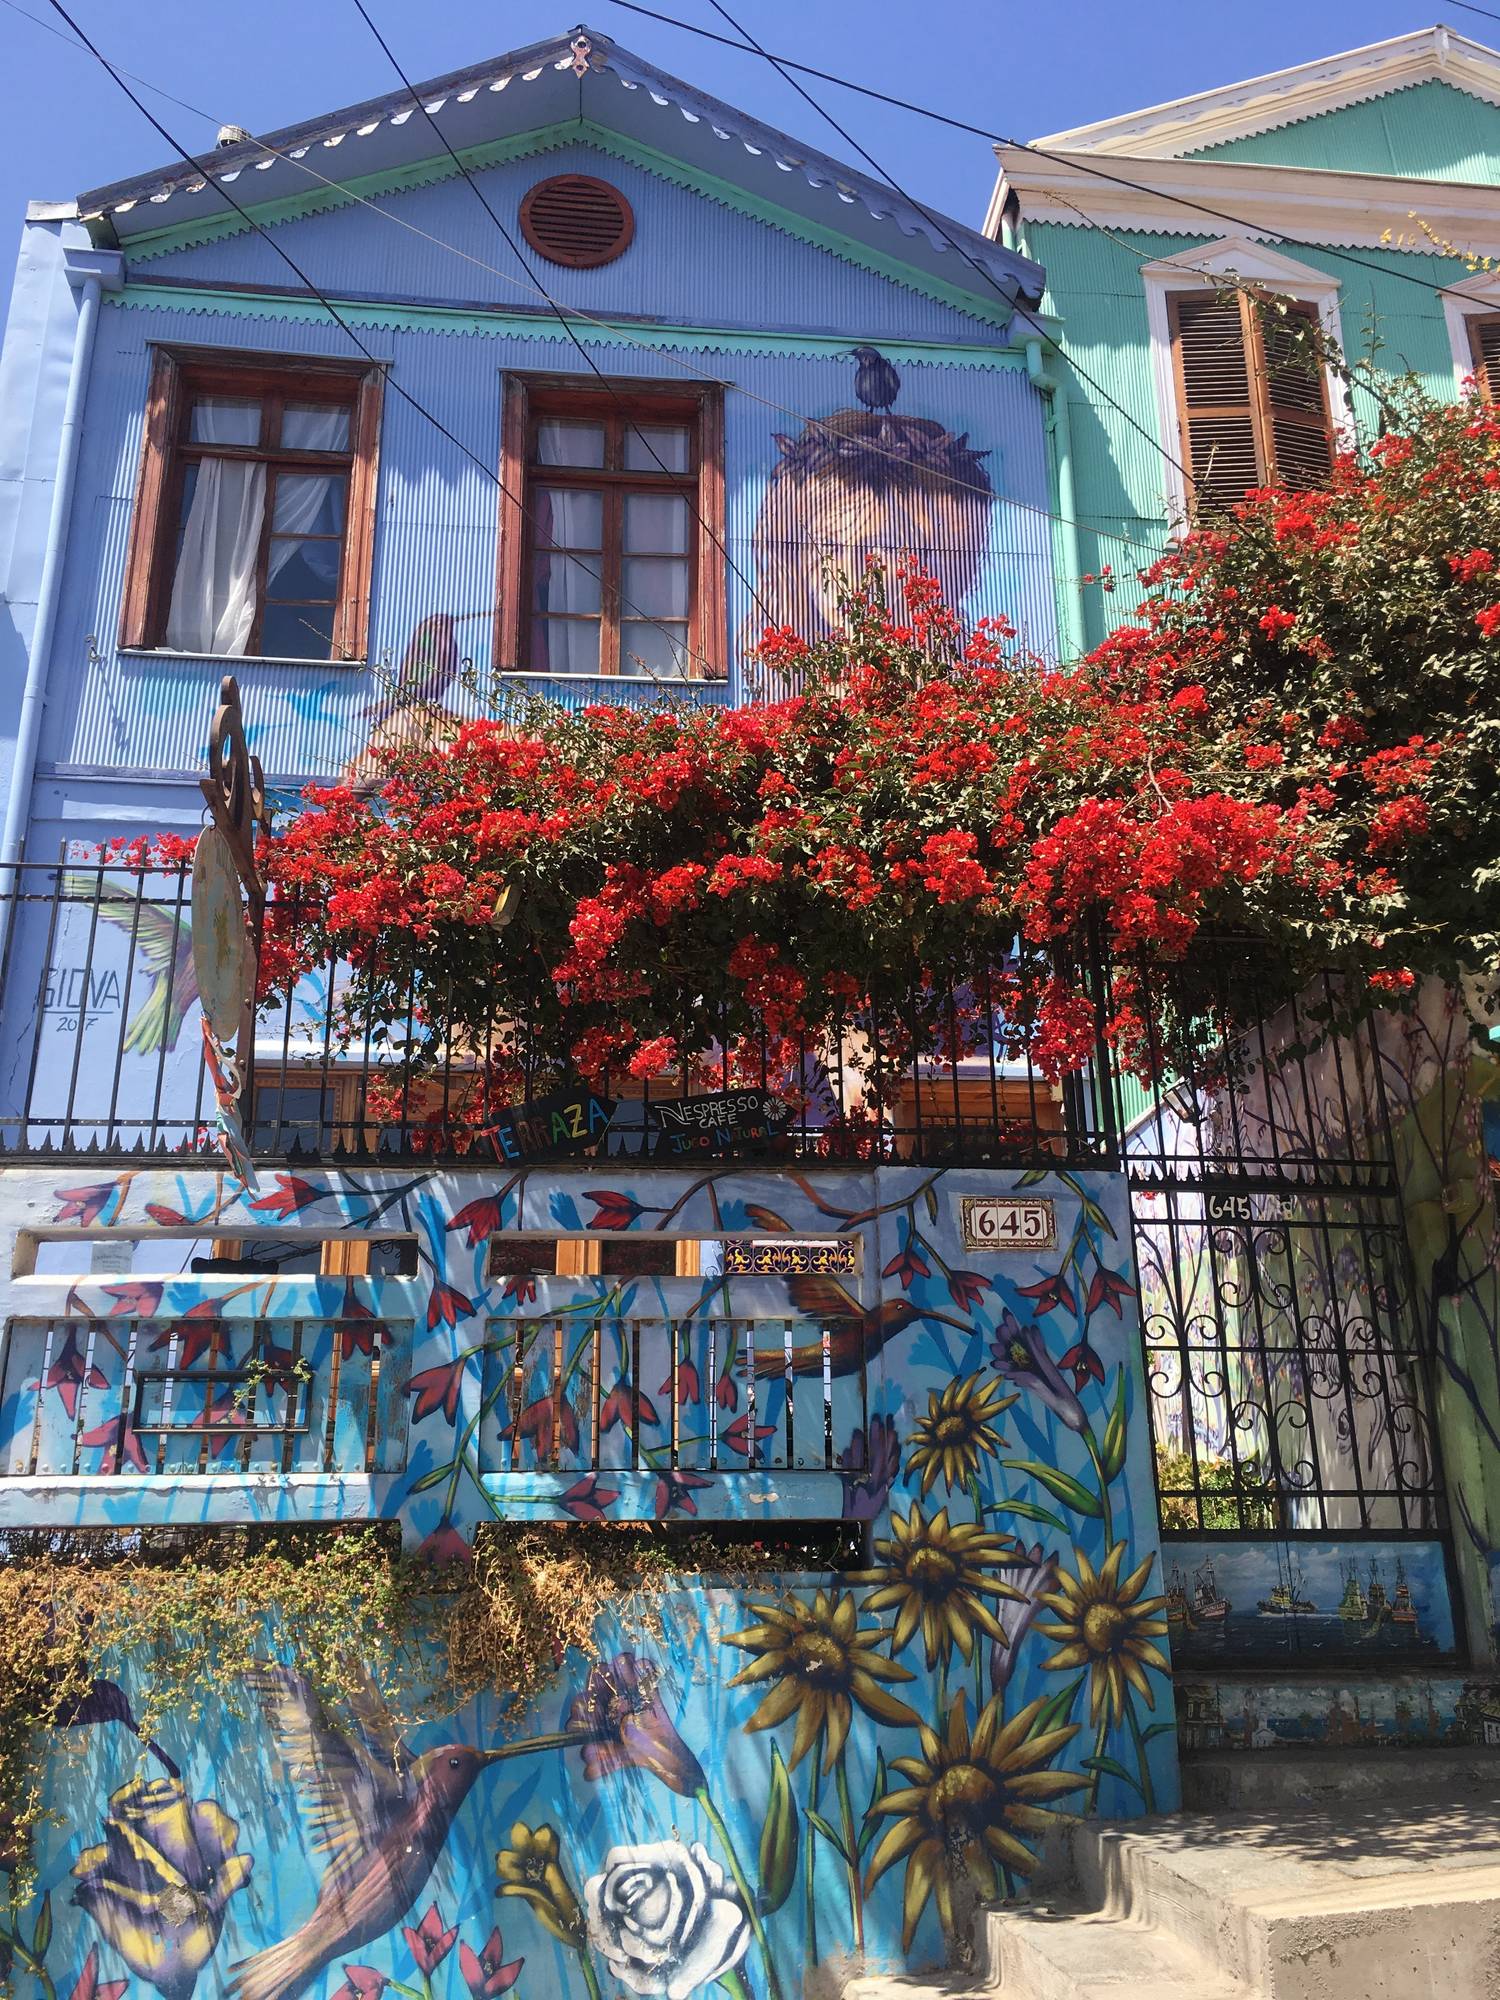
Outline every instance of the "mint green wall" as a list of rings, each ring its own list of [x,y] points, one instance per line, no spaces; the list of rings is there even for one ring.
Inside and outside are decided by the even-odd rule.
[[[1430,80],[1364,103],[1311,117],[1286,126],[1197,150],[1187,157],[1251,161],[1321,169],[1405,175],[1425,179],[1500,184],[1500,110],[1445,83]]]
[[[1164,542],[1164,479],[1141,265],[1214,240],[1201,235],[1120,231],[1051,222],[1025,226],[1024,249],[1046,267],[1050,284],[1044,308],[1062,319],[1064,351],[1141,427],[1139,431],[1075,373],[1070,380],[1070,412],[1082,569],[1096,573],[1108,563],[1125,584]],[[1452,397],[1455,381],[1441,298],[1435,288],[1469,275],[1460,261],[1434,255],[1360,249],[1356,265],[1330,249],[1281,243],[1284,254],[1338,279],[1345,345],[1352,360],[1370,351],[1373,323],[1381,365],[1398,375],[1410,370],[1437,396]],[[1085,589],[1085,625],[1090,645],[1131,616],[1135,599],[1127,586],[1108,596]],[[1378,413],[1370,397],[1360,395],[1354,413],[1363,436],[1376,436]],[[1398,271],[1422,282],[1406,283]]]

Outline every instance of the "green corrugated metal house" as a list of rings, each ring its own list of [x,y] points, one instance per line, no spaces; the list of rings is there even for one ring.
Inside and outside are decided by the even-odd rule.
[[[1352,428],[1374,435],[1375,406],[1357,391],[1352,401],[1334,373],[1312,382],[1304,357],[1295,368],[1228,277],[1296,301],[1293,311],[1317,321],[1351,360],[1370,354],[1392,373],[1412,371],[1441,396],[1490,362],[1500,374],[1500,54],[1442,26],[1045,137],[1033,149],[1004,145],[986,229],[1047,267],[1047,301],[1066,359],[1053,409],[1059,504],[1058,563],[1065,651],[1093,643],[1131,610],[1133,572],[1163,545],[1169,523],[1185,515],[1190,489],[1225,498],[1277,476],[1295,484],[1321,476],[1331,439]],[[1125,584],[1110,597],[1078,580],[1108,565]]]

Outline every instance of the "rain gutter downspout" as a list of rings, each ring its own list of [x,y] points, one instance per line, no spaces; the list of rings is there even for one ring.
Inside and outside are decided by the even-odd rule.
[[[87,387],[102,291],[119,289],[124,281],[122,253],[67,245],[63,257],[68,282],[79,295],[71,362],[59,433],[55,478],[36,602],[36,612],[20,706],[10,786],[0,838],[0,967],[5,963],[16,893],[17,871],[29,825],[40,733],[60,599]]]
[[[1047,401],[1046,427],[1056,482],[1059,554],[1064,575],[1059,579],[1058,603],[1060,626],[1059,636],[1064,661],[1079,660],[1085,649],[1082,597],[1082,571],[1071,448],[1070,418],[1065,383],[1044,364],[1040,340],[1027,340],[1025,350],[1028,377]]]

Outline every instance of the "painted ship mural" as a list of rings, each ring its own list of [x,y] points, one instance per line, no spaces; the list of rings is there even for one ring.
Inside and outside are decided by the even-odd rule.
[[[1332,1541],[1288,1548],[1286,1544],[1179,1543],[1168,1566],[1167,1614],[1174,1655],[1180,1664],[1267,1662],[1417,1655],[1428,1659],[1453,1652],[1455,1641],[1441,1547],[1436,1543],[1353,1543]]]

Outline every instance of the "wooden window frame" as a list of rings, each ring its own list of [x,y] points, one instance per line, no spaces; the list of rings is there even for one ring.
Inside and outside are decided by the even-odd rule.
[[[561,680],[627,679],[638,684],[649,676],[619,674],[621,607],[618,583],[611,579],[621,560],[618,525],[611,554],[610,497],[617,513],[627,491],[681,490],[695,517],[689,538],[690,588],[687,628],[688,679],[722,680],[727,675],[727,619],[725,589],[725,501],[723,391],[721,384],[686,385],[620,380],[606,385],[575,376],[513,372],[505,374],[502,418],[500,523],[494,649],[495,671]],[[606,490],[604,615],[601,620],[600,672],[596,675],[568,675],[528,665],[531,611],[527,586],[534,548],[528,481]],[[543,417],[605,422],[608,437],[630,424],[686,423],[692,431],[692,470],[678,477],[612,468],[534,467],[530,461],[537,423]]]
[[[1482,328],[1486,321],[1494,321],[1500,325],[1500,310],[1493,305],[1481,304],[1464,312],[1464,329],[1467,339],[1472,373],[1482,401],[1492,404],[1500,401],[1500,384],[1491,380],[1489,359],[1483,351]]]
[[[1221,287],[1220,292],[1233,289],[1237,301],[1249,392],[1248,411],[1251,423],[1259,484],[1266,487],[1277,482],[1277,462],[1274,431],[1276,416],[1290,413],[1272,402],[1264,330],[1257,304],[1278,300],[1292,313],[1320,326],[1321,316],[1316,302],[1267,292],[1264,302],[1241,287]],[[1181,315],[1184,304],[1216,295],[1212,287],[1202,284],[1168,290],[1166,300],[1178,451],[1187,478],[1190,508],[1196,510],[1199,476],[1193,464],[1190,427],[1192,420],[1242,416],[1244,405],[1189,405],[1182,359]],[[1330,471],[1337,448],[1337,435],[1331,409],[1326,369],[1318,367],[1317,378]]]
[[[120,629],[121,649],[165,651],[164,634],[171,594],[173,546],[179,521],[185,467],[202,453],[186,444],[185,429],[192,396],[205,393],[257,398],[270,407],[289,401],[347,401],[351,411],[348,475],[343,551],[330,654],[291,662],[315,667],[367,659],[379,440],[385,369],[379,364],[215,348],[159,346],[155,349],[128,547]],[[272,464],[326,469],[333,455],[215,447],[216,455],[256,458]],[[272,510],[268,506],[263,531],[256,636],[264,609],[263,584]],[[267,657],[250,650],[242,658]]]

